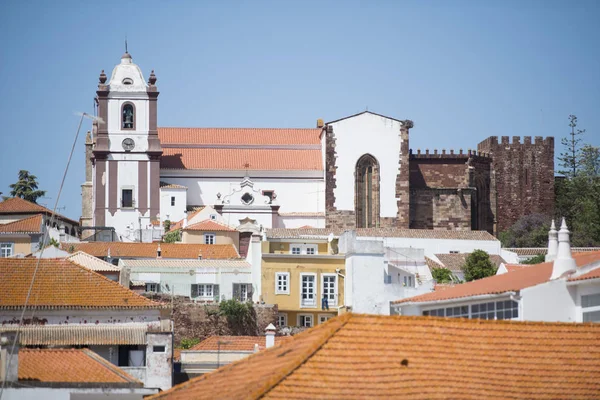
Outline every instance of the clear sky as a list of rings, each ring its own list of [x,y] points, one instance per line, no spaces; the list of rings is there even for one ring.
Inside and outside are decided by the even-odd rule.
[[[587,128],[586,142],[600,144],[600,1],[490,1],[211,1],[0,1],[0,190],[6,194],[22,168],[38,176],[40,185],[49,194],[38,202],[52,208],[79,119],[75,112],[93,112],[93,100],[101,68],[109,74],[124,52],[124,38],[128,37],[129,51],[147,79],[150,70],[155,69],[160,93],[158,105],[159,126],[220,127],[314,127],[317,119],[334,120],[366,109],[400,119],[412,119],[415,125],[410,138],[411,149],[475,149],[478,142],[491,135],[548,136],[563,137],[568,133],[568,114],[577,114],[581,128]],[[80,187],[84,180],[84,137],[91,124],[88,120],[83,130],[59,205],[63,214],[78,219],[81,212]]]

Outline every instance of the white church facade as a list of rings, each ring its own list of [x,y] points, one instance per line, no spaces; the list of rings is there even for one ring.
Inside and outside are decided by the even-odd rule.
[[[147,82],[127,51],[108,79],[103,71],[100,76],[96,99],[99,123],[95,123],[86,143],[87,148],[86,181],[82,186],[82,227],[114,228],[120,240],[137,241],[140,237],[140,230],[149,230],[166,220],[175,221],[183,220],[188,210],[210,205],[222,215],[224,222],[236,227],[249,219],[266,228],[326,227],[327,209],[354,217],[355,205],[362,211],[358,227],[377,227],[381,218],[397,218],[397,179],[400,166],[401,133],[404,122],[367,112],[326,124],[318,119],[316,128],[185,128],[157,126],[158,91],[153,70]],[[361,195],[357,196],[354,184],[359,181]],[[328,176],[335,177],[328,193]],[[365,132],[369,132],[369,141],[364,142]],[[357,179],[357,162],[361,171]]]

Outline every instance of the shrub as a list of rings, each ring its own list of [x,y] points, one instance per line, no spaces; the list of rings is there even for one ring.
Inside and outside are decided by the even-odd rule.
[[[483,278],[494,275],[497,269],[490,260],[488,253],[482,250],[474,250],[467,258],[462,268],[464,275],[464,277],[467,282]]]

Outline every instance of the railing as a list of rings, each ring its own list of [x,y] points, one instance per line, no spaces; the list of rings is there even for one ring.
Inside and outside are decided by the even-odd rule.
[[[301,302],[301,306],[304,307],[316,307],[317,305],[316,297],[312,299],[302,299]]]

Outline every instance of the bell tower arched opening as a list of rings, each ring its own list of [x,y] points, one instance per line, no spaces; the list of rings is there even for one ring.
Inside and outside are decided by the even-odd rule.
[[[356,228],[364,228],[379,227],[380,205],[380,167],[378,161],[371,154],[365,154],[359,158],[356,164],[355,173],[355,202]]]

